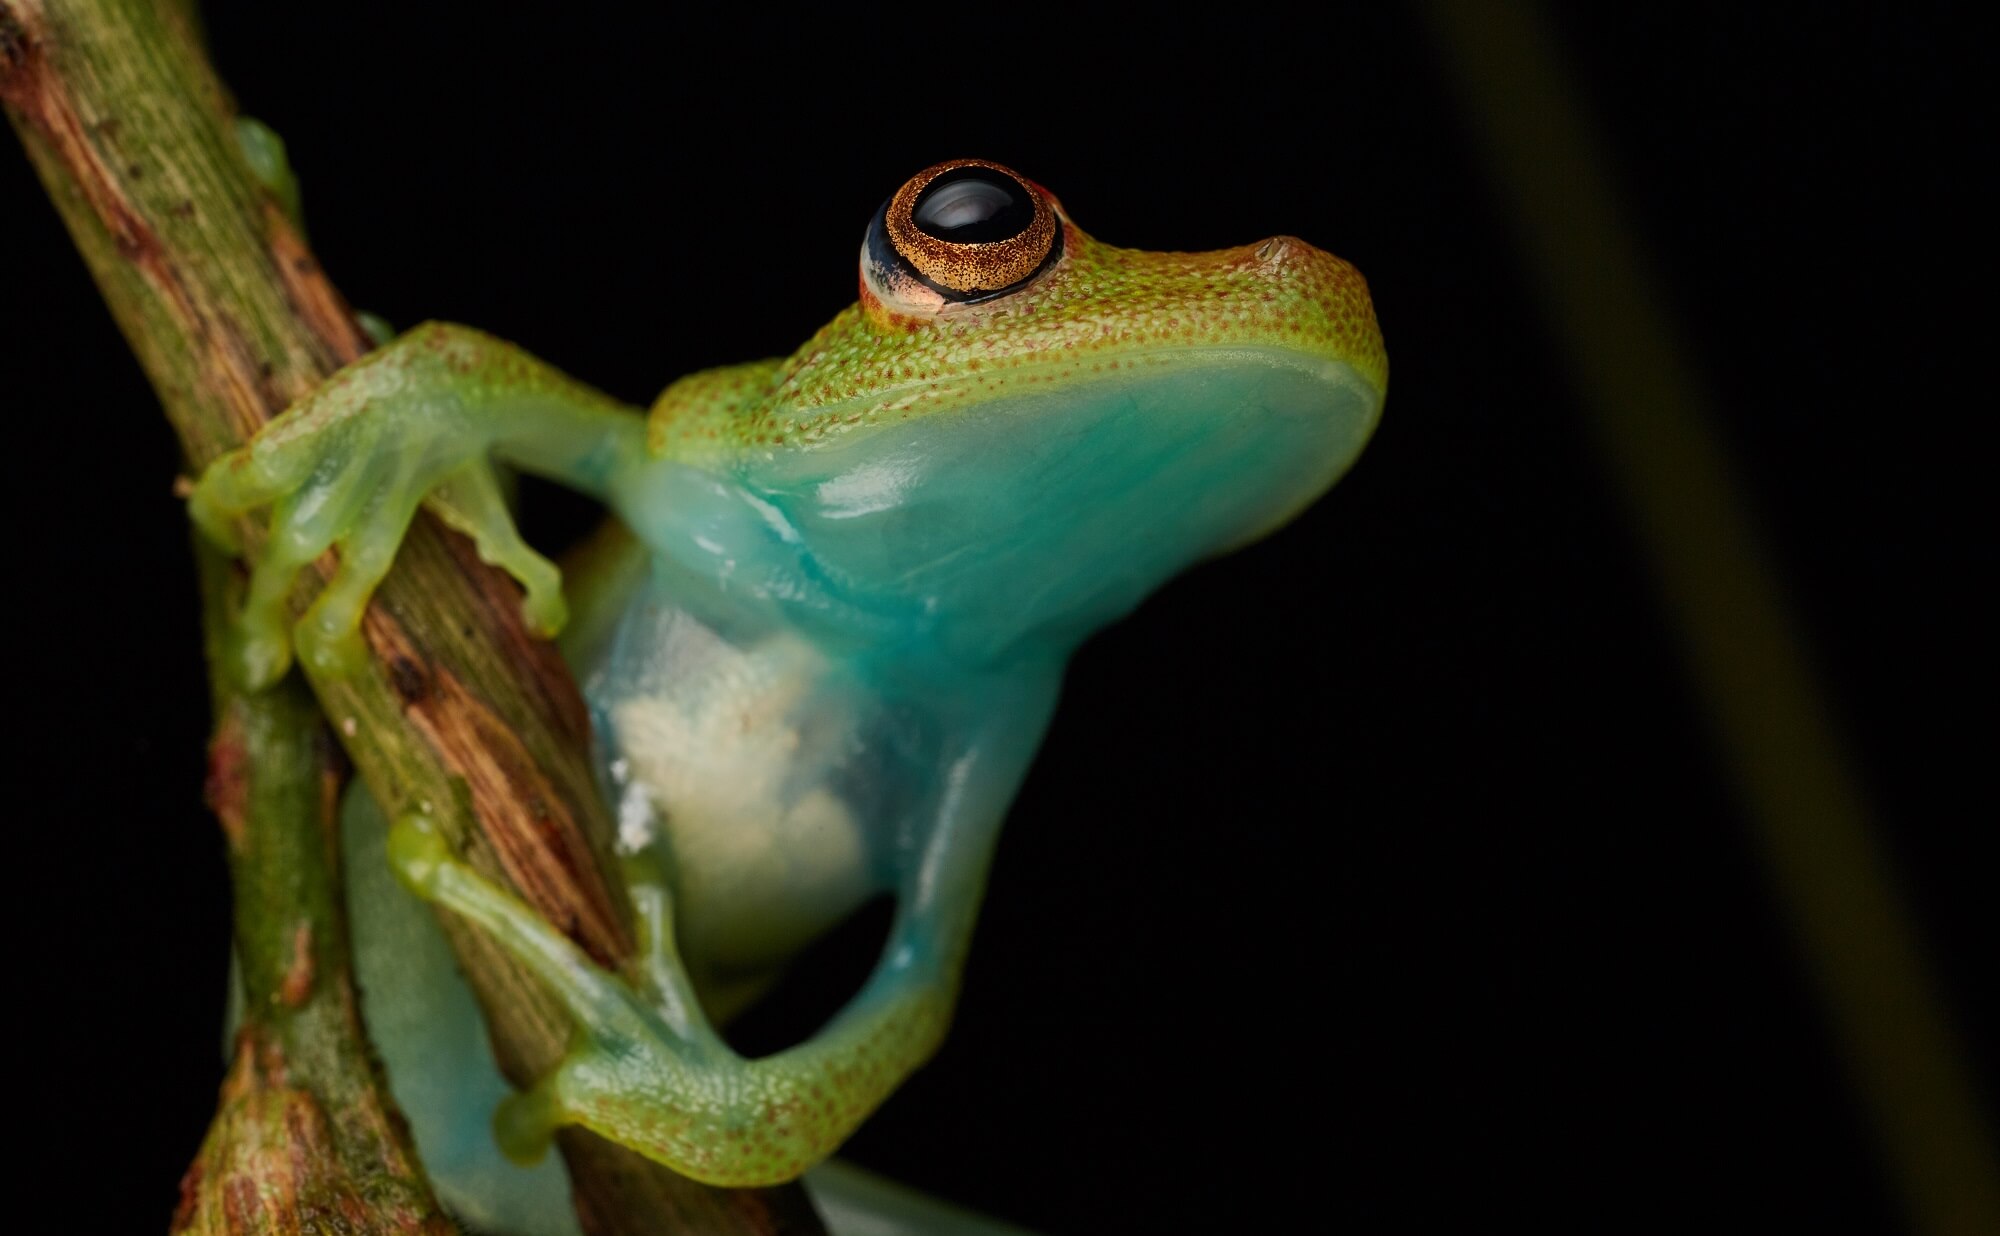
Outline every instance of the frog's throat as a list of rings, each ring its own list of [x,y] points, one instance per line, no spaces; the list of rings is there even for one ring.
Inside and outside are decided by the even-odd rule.
[[[934,628],[954,631],[951,643],[985,657],[1025,634],[1072,642],[1118,616],[1186,565],[1267,533],[1304,509],[1351,465],[1372,432],[1382,404],[1380,388],[1343,362],[1282,349],[1211,348],[1195,363],[1179,348],[1165,364],[1123,364],[1118,372],[1055,383],[1022,380],[998,392],[989,385],[952,415],[881,419],[874,427],[811,445],[738,457],[738,477],[809,552],[815,574],[868,609],[899,608],[928,615]]]

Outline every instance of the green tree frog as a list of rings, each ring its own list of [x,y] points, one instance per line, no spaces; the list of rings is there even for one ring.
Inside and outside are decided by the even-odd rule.
[[[190,503],[199,526],[227,544],[234,517],[270,505],[272,533],[254,560],[240,627],[241,671],[271,681],[296,653],[326,673],[355,663],[360,616],[420,502],[466,533],[522,584],[529,622],[551,634],[566,620],[559,571],[517,536],[493,472],[498,463],[552,478],[604,501],[631,535],[568,584],[580,607],[567,648],[592,709],[646,953],[632,974],[607,974],[528,908],[472,871],[419,819],[398,820],[387,836],[392,869],[415,896],[472,921],[547,983],[576,1021],[575,1047],[557,1070],[501,1104],[494,1126],[512,1155],[532,1160],[557,1126],[576,1123],[697,1179],[732,1186],[789,1181],[826,1156],[937,1046],[946,1031],[998,827],[1049,719],[1066,659],[1077,644],[1185,566],[1273,530],[1328,488],[1360,452],[1383,406],[1387,360],[1364,281],[1348,263],[1290,236],[1209,253],[1149,253],[1096,243],[1043,187],[993,162],[957,159],[918,172],[875,213],[860,252],[859,298],[788,357],[700,372],[676,382],[641,416],[504,342],[459,325],[425,324],[349,367],[201,477]],[[883,891],[895,896],[894,926],[871,977],[831,1023],[795,1048],[754,1060],[735,1054],[712,1028],[828,927]],[[371,1021],[434,1174],[457,1127],[486,1127],[419,1040],[442,1032],[397,1010],[430,997],[430,980],[374,921],[399,914],[389,882],[357,872],[355,919]],[[332,547],[340,570],[295,627],[284,604],[296,571]]]

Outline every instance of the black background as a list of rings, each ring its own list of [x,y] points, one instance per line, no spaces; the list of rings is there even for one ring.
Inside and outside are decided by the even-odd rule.
[[[1901,1211],[1681,662],[1621,497],[1601,461],[1426,24],[1399,8],[1281,20],[1243,10],[1087,32],[1060,6],[993,6],[973,39],[919,7],[862,6],[809,30],[771,13],[636,16],[619,6],[270,5],[207,3],[217,62],[243,106],[289,140],[318,254],[349,299],[404,326],[433,316],[478,324],[635,403],[689,369],[787,351],[853,296],[855,251],[871,210],[913,170],[964,153],[1005,161],[1049,186],[1100,240],[1150,248],[1210,248],[1292,231],[1350,258],[1371,278],[1394,369],[1385,423],[1354,474],[1292,528],[1181,580],[1078,655],[1055,727],[1005,832],[954,1037],[849,1145],[860,1162],[1048,1232],[1293,1230],[1287,1213],[1354,1231],[1531,1221],[1540,1230],[1897,1230]],[[1955,383],[1980,279],[1962,236],[1959,179],[1992,155],[1971,117],[1968,36],[1904,8],[1753,16],[1722,5],[1646,17],[1566,3],[1552,17],[1669,312],[1687,342],[1876,820],[1991,1097],[1997,1021],[1973,1002],[1991,969],[1985,744],[1969,723],[1972,582],[1993,566],[1971,523],[1971,425],[1990,418]],[[207,711],[171,435],[22,158],[0,150],[0,402],[8,432],[10,713],[28,732],[15,798],[11,1022],[36,1040],[16,1117],[38,1188],[103,1207],[101,1230],[161,1230],[213,1102],[228,914],[219,837],[198,801]],[[580,508],[533,490],[527,518],[547,545],[583,526]]]

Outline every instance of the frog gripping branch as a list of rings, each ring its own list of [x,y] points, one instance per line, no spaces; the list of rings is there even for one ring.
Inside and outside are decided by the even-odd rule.
[[[156,394],[192,471],[220,457],[371,345],[361,317],[352,313],[309,250],[291,210],[270,188],[275,145],[246,150],[245,130],[204,52],[193,5],[162,0],[0,0],[0,105]],[[512,611],[513,585],[425,514],[414,521],[363,625],[370,660],[365,672],[313,677],[311,687],[357,773],[385,803],[430,804],[457,851],[509,885],[596,956],[614,963],[630,954],[634,939],[610,844],[616,822],[595,788],[587,710],[556,650],[535,643]],[[820,1229],[804,1190],[722,1191],[698,1185],[611,1143],[579,1133],[560,1139],[576,1209],[594,1236],[653,1233],[673,1224],[745,1235]],[[533,978],[467,932],[451,944],[487,1015],[473,1030],[523,1082],[553,1067],[565,1049],[567,1017]],[[293,1192],[244,1139],[224,1139],[205,1149],[184,1183],[191,1190],[249,1178],[267,1193],[273,1233],[316,1225],[312,1198]],[[265,944],[345,936],[345,923],[290,900],[275,921],[238,905],[237,926]],[[376,1082],[338,1051],[289,1072],[326,1082],[320,1101]],[[381,1197],[370,1181],[381,1164],[363,1148],[361,1155],[313,1165],[354,1196]],[[318,1152],[313,1138],[296,1129],[271,1147],[289,1160]],[[299,879],[329,879],[331,857],[304,839],[292,849],[328,865]],[[574,1232],[577,1219],[559,1191],[552,1212]],[[236,1099],[225,1085],[215,1128],[228,1124]],[[336,560],[327,554],[306,573],[323,579]],[[234,530],[255,548],[261,531],[241,524]],[[108,424],[144,409],[103,409]],[[303,580],[291,603],[310,600],[315,588]],[[319,986],[345,981],[328,970]]]
[[[406,888],[474,924],[543,981],[575,1021],[574,1047],[555,1070],[504,1106],[498,1125],[511,1153],[532,1158],[554,1128],[577,1123],[704,1182],[756,1185],[792,1179],[829,1154],[943,1039],[999,824],[1041,737],[1070,651],[1184,566],[1273,530],[1329,487],[1357,456],[1380,413],[1387,365],[1364,282],[1348,264],[1289,236],[1207,254],[1148,253],[1099,245],[1041,187],[994,163],[961,159],[923,170],[883,204],[861,246],[862,297],[788,357],[683,378],[642,417],[507,344],[463,327],[430,323],[349,366],[203,475],[190,502],[196,523],[227,544],[236,517],[269,506],[272,531],[255,554],[236,660],[246,682],[275,679],[294,645],[319,674],[357,664],[359,618],[419,504],[426,504],[522,583],[528,624],[549,633],[564,621],[557,571],[516,534],[491,473],[495,462],[543,475],[604,501],[636,536],[628,550],[595,558],[571,587],[592,637],[567,648],[597,719],[642,946],[622,973],[604,969],[528,906],[467,866],[420,813],[397,821],[387,846]],[[757,996],[805,945],[873,895],[896,897],[896,918],[876,971],[832,1023],[794,1049],[748,1061],[725,1046],[712,1024]],[[357,948],[371,1004],[449,977],[370,968],[370,918],[407,911],[355,904]],[[341,564],[316,605],[288,634],[292,575],[331,547]],[[421,1147],[469,1116],[407,1103]],[[400,1048],[382,1041],[394,1080]]]

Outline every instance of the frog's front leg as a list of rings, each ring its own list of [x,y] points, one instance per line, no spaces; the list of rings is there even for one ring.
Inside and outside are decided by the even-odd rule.
[[[666,883],[637,863],[628,871],[645,945],[629,980],[607,973],[521,902],[454,857],[441,837],[421,817],[406,817],[390,834],[391,862],[412,891],[475,922],[547,984],[572,1013],[577,1036],[563,1063],[529,1090],[503,1104],[495,1123],[504,1150],[531,1161],[560,1125],[579,1124],[693,1178],[724,1186],[766,1185],[791,1180],[833,1152],[885,1098],[935,1051],[947,1030],[998,825],[1041,732],[1054,696],[1055,673],[1041,670],[1021,676],[985,700],[996,713],[979,738],[937,769],[933,812],[920,840],[896,873],[897,917],[881,959],[867,983],[835,1019],[806,1042],[775,1055],[752,1060],[735,1055],[712,1029],[695,998],[672,940],[672,902]]]
[[[502,500],[491,462],[497,458],[603,498],[646,458],[645,429],[641,416],[508,344],[468,328],[430,322],[337,373],[244,445],[207,469],[191,495],[191,516],[211,538],[234,548],[234,518],[267,504],[273,507],[270,534],[253,558],[236,656],[244,680],[256,686],[279,677],[289,660],[287,594],[298,571],[332,548],[340,566],[295,631],[300,652],[314,669],[350,669],[359,657],[358,626],[368,598],[387,571],[419,502],[475,539],[482,557],[510,572],[525,587],[524,614],[533,629],[552,634],[565,619],[557,569],[521,541]]]

